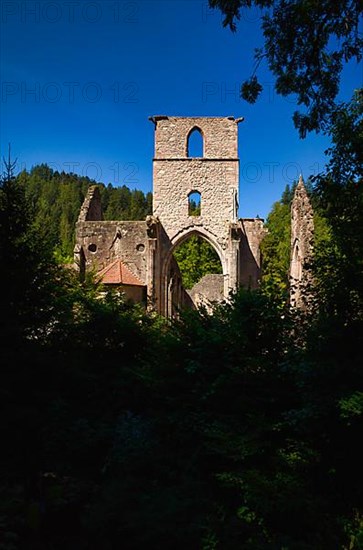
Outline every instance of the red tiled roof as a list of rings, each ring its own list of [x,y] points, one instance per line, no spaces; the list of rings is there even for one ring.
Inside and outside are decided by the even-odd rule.
[[[123,263],[120,259],[116,259],[97,274],[97,276],[102,283],[107,284],[119,284],[139,286],[145,286],[143,282],[138,277],[133,274],[128,266]]]

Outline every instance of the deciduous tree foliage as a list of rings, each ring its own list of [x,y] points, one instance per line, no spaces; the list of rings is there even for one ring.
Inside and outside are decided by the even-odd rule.
[[[215,274],[222,273],[222,267],[221,262],[217,253],[211,245],[204,238],[194,235],[182,243],[175,249],[174,256],[178,263],[182,276],[183,285],[187,289],[191,289],[205,274]]]
[[[286,186],[282,199],[274,204],[271,211],[266,220],[266,228],[268,232],[261,245],[261,249],[263,257],[263,284],[266,290],[270,289],[272,293],[280,292],[283,298],[287,299],[289,279],[288,281],[290,256],[291,204],[294,187],[290,190],[289,186]]]
[[[334,113],[335,122],[330,131],[332,145],[328,152],[330,158],[326,172],[316,177],[316,195],[320,206],[325,212],[332,236],[330,246],[321,248],[317,257],[316,268],[319,272],[320,290],[326,297],[326,301],[333,309],[342,308],[342,315],[356,319],[362,315],[363,285],[363,234],[361,229],[363,225],[363,157],[362,151],[363,135],[363,90],[358,90],[350,103],[339,106]]]
[[[209,0],[210,6],[221,10],[225,17],[223,24],[236,32],[238,24],[243,29],[243,23],[238,23],[244,10],[254,6],[261,9],[261,25],[265,43],[255,51],[255,69],[251,77],[244,82],[241,88],[241,95],[245,100],[254,103],[262,90],[256,74],[260,63],[265,61],[275,78],[275,90],[283,96],[294,94],[298,104],[302,109],[294,113],[293,119],[301,137],[312,131],[329,131],[331,118],[336,106],[335,102],[339,89],[341,73],[344,65],[351,60],[362,61],[363,39],[359,25],[362,21],[363,6],[361,0],[322,1],[318,0]]]

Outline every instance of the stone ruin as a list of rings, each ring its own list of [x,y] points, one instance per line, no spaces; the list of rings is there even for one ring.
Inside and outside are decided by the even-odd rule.
[[[313,214],[313,210],[301,175],[295,191],[291,207],[291,237],[290,260],[290,303],[293,308],[305,309],[308,307],[312,292],[313,280],[311,265],[313,256],[314,223]]]
[[[231,117],[186,117],[152,116],[155,132],[155,152],[153,162],[153,214],[142,221],[103,221],[100,194],[97,186],[90,187],[81,209],[76,228],[75,260],[81,275],[91,269],[99,273],[103,283],[122,288],[127,298],[140,302],[164,316],[173,317],[185,306],[193,306],[210,301],[228,299],[230,293],[242,285],[257,288],[261,273],[261,261],[260,244],[266,232],[261,218],[238,219],[239,169],[238,146],[238,124],[244,119]],[[222,268],[222,276],[207,277],[188,293],[183,287],[179,267],[173,255],[174,249],[192,235],[197,235],[206,240],[218,254]],[[296,268],[307,249],[304,244],[306,235],[305,225],[295,221],[294,226],[294,249],[298,251],[291,269],[292,278],[302,278],[303,271]],[[203,142],[202,156],[194,157],[189,155],[189,139],[193,132],[199,132]],[[190,196],[195,193],[200,196],[200,210],[196,215],[190,212]],[[295,205],[302,199],[305,209],[306,199],[298,185]],[[299,216],[299,205],[292,210]],[[298,301],[299,297],[296,293],[294,300]]]

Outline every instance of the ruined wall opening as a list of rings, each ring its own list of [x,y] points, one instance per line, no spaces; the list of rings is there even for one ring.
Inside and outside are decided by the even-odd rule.
[[[79,250],[77,260],[80,277],[80,280],[83,281],[85,280],[86,266],[86,259],[83,247],[80,247]]]
[[[187,156],[193,158],[200,158],[204,156],[204,141],[202,132],[199,128],[195,127],[188,133],[187,144]]]
[[[292,257],[291,267],[291,271],[290,274],[293,279],[297,281],[300,281],[302,277],[302,263],[301,256],[299,248],[299,243],[297,240],[294,245]]]
[[[183,287],[187,292],[195,306],[199,306],[202,303],[207,304],[211,302],[219,301],[223,300],[224,282],[222,263],[216,250],[207,240],[197,233],[193,233],[176,246],[173,252],[173,258],[178,265],[180,271]]]
[[[188,196],[188,215],[191,216],[200,216],[201,214],[201,193],[197,191],[192,191]]]

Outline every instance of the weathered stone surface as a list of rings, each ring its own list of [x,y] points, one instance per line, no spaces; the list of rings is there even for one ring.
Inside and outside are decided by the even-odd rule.
[[[173,246],[176,246],[192,234],[197,234],[206,239],[215,249],[220,257],[224,279],[224,297],[228,298],[230,291],[236,289],[243,277],[256,287],[259,276],[260,262],[258,245],[263,235],[259,229],[252,230],[254,220],[247,224],[247,233],[242,222],[237,220],[239,179],[238,138],[238,123],[242,120],[231,117],[175,117],[159,116],[151,118],[155,125],[155,155],[153,163],[153,211],[160,221]],[[203,137],[203,158],[188,158],[188,137],[194,129],[198,129]],[[199,216],[189,216],[188,201],[191,192],[201,193],[201,211]],[[259,228],[262,222],[255,220]]]
[[[153,212],[160,220],[172,243],[192,227],[202,227],[222,248],[227,246],[230,222],[236,221],[236,203],[238,199],[239,177],[239,163],[237,155],[237,124],[234,119],[201,117],[188,118],[180,117],[168,117],[155,122],[155,157],[153,163]],[[196,128],[200,129],[204,142],[204,158],[191,158],[187,156],[187,146],[189,133]],[[188,195],[197,190],[201,195],[201,216],[188,216]]]
[[[300,177],[294,195],[291,208],[291,244],[290,267],[290,302],[293,307],[302,308],[307,307],[311,291],[313,280],[310,264],[313,256],[313,247],[314,229],[313,210],[301,176]]]
[[[98,187],[95,185],[89,188],[85,199],[80,211],[78,222],[93,221],[98,221],[103,219],[102,212],[101,199]]]
[[[240,274],[239,283],[248,288],[257,288],[261,275],[262,260],[260,246],[263,239],[267,232],[264,226],[264,222],[261,218],[249,219],[240,219],[243,237],[241,242],[240,259]]]
[[[155,123],[155,158],[159,159],[166,158],[170,159],[177,158],[187,158],[187,146],[188,136],[194,128],[200,128],[204,139],[204,157],[208,159],[238,159],[237,134],[237,125],[242,119],[236,119],[233,117],[174,117],[162,115],[149,118]]]
[[[146,257],[146,252],[148,244],[147,226],[146,222],[132,221],[128,222],[118,221],[87,221],[77,223],[77,243],[82,246],[85,258],[85,264],[86,270],[92,269],[99,271],[118,258],[122,259],[142,281],[146,281],[147,262]]]
[[[204,305],[205,307],[209,308],[211,304],[223,302],[224,296],[224,276],[221,274],[207,274],[197,283],[193,287],[188,293],[196,306]]]

